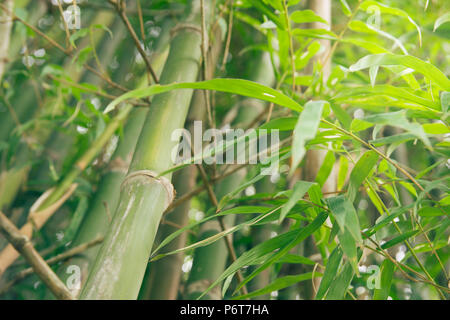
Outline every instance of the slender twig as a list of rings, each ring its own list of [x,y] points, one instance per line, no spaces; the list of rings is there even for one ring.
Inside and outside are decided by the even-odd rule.
[[[60,13],[66,35],[66,47],[68,48],[70,47],[71,49],[70,36],[71,36],[70,33],[67,22],[64,16],[64,12],[62,6],[62,1],[56,1],[58,2],[58,6],[59,12]]]
[[[66,251],[51,258],[44,260],[48,265],[52,265],[62,261],[66,260],[82,253],[88,249],[99,244],[103,241],[103,237],[101,237],[82,244]],[[16,283],[22,280],[28,276],[34,273],[34,268],[28,268],[23,270],[16,274],[14,278],[3,286],[0,290],[0,296],[6,292]]]
[[[230,0],[229,9],[228,29],[227,34],[226,42],[224,51],[221,69],[223,71],[225,70],[225,66],[228,59],[229,50],[230,46],[232,31],[233,22],[234,6],[234,0]]]
[[[19,252],[20,252],[25,259],[31,266],[38,276],[58,299],[69,300],[74,300],[74,298],[70,292],[49,266],[39,254],[26,236],[20,233],[20,232],[10,220],[0,211],[0,231],[5,237],[14,247]]]
[[[144,24],[143,20],[141,4],[140,5],[140,0],[137,0],[137,11],[139,19],[141,35],[143,41],[145,44],[146,39],[145,35]]]
[[[13,20],[17,20],[32,30],[37,34],[42,37],[52,46],[56,48],[63,53],[69,57],[73,57],[72,51],[64,48],[51,38],[35,27],[19,17],[18,17],[11,12],[0,2],[0,7],[11,15]],[[95,69],[90,66],[86,63],[82,66],[91,72],[108,83],[109,85],[127,93],[128,89],[114,82],[110,79]]]
[[[432,277],[426,269],[418,257],[413,247],[412,247],[407,239],[406,238],[403,242],[407,247],[411,253],[414,259],[419,266],[419,267],[425,274],[431,282],[435,283],[434,279]],[[384,203],[382,199],[377,196],[379,201],[385,212],[389,215],[389,210],[385,204]],[[400,236],[404,234],[403,233],[398,225],[396,221],[392,221],[393,224]],[[373,187],[366,177],[365,181],[367,185],[376,196],[376,193]],[[445,299],[445,298],[442,293],[442,292],[439,291],[441,298]]]
[[[405,264],[403,264],[395,259],[374,240],[370,237],[366,238],[375,245],[377,249],[372,248],[366,245],[365,247],[376,253],[381,255],[388,259],[397,266],[397,267],[405,277],[412,281],[416,282],[420,282],[429,284],[448,293],[450,289],[446,288],[435,283],[429,280],[415,270]],[[407,272],[402,269],[404,268],[408,270],[418,276],[421,279],[412,278]]]
[[[292,68],[292,88],[293,94],[295,93],[296,89],[296,73],[295,58],[293,42],[292,33],[288,11],[286,0],[283,0],[283,11],[285,19],[288,34],[289,40],[289,49]]]
[[[13,20],[15,20],[19,21],[26,26],[31,29],[40,36],[44,38],[46,40],[53,46],[57,48],[61,51],[66,54],[70,54],[68,50],[64,48],[51,38],[49,37],[44,33],[32,25],[28,23],[24,20],[17,16],[7,8],[1,3],[0,2],[0,7],[6,12],[10,14]]]
[[[125,1],[120,1],[120,3],[116,0],[108,0],[116,9],[129,32],[134,42],[137,49],[144,61],[148,71],[151,77],[155,83],[159,83],[158,77],[153,69],[145,51],[142,46],[126,14],[125,5]]]
[[[203,80],[208,80],[207,71],[208,64],[207,57],[207,41],[206,26],[205,7],[204,0],[200,0],[201,10],[201,45],[203,68],[202,67],[203,75]],[[209,94],[209,90],[203,90],[204,94],[205,102],[207,110],[207,114],[210,127],[214,129],[215,125],[214,118],[213,118],[211,106]]]

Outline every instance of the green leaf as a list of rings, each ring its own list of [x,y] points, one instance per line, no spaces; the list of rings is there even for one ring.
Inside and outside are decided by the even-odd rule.
[[[446,134],[450,133],[450,131],[449,127],[444,124],[445,123],[433,123],[423,124],[422,126],[426,134]]]
[[[415,57],[408,55],[398,55],[386,53],[381,54],[367,55],[354,64],[350,66],[349,70],[353,72],[372,67],[371,66],[401,65],[412,69],[422,74],[434,82],[443,89],[450,91],[450,80],[436,67],[430,63],[421,60]]]
[[[391,34],[376,28],[373,26],[357,20],[355,20],[350,22],[349,27],[353,31],[366,33],[373,34],[378,34],[394,42],[401,50],[404,54],[408,54],[408,53],[402,42],[397,38],[392,35]]]
[[[292,31],[292,35],[299,37],[306,37],[322,39],[331,40],[335,40],[338,38],[334,32],[324,29],[296,29]]]
[[[208,292],[223,280],[243,267],[249,265],[254,261],[265,255],[278,250],[274,257],[260,267],[260,271],[272,264],[282,256],[288,252],[291,248],[299,243],[309,236],[323,224],[327,217],[327,213],[321,213],[306,227],[300,230],[296,229],[268,240],[260,244],[245,252],[226,269],[202,294],[199,298],[200,299]],[[249,277],[247,281],[248,281],[253,277]],[[241,285],[246,284],[243,281]],[[255,276],[257,273],[253,272]]]
[[[261,13],[266,16],[278,26],[279,28],[284,29],[285,27],[282,21],[278,15],[276,15],[272,9],[262,1],[256,0],[245,0],[250,3],[252,7]]]
[[[390,290],[395,269],[395,264],[388,259],[385,259],[382,264],[380,269],[381,275],[380,288],[375,288],[374,293],[373,299],[376,300],[386,300],[388,299]]]
[[[351,123],[350,130],[353,132],[358,132],[363,131],[369,128],[374,126],[374,124],[363,120],[357,119],[353,119]]]
[[[346,0],[340,0],[341,7],[343,12],[346,16],[351,16],[352,12],[351,9]]]
[[[283,221],[286,216],[298,201],[302,199],[313,183],[314,182],[301,181],[297,181],[294,186],[292,193],[288,200],[281,210],[280,218],[279,219],[279,224]]]
[[[222,210],[229,202],[231,200],[235,197],[242,191],[265,177],[264,175],[259,174],[250,180],[245,182],[235,189],[222,197],[219,201],[218,205],[217,210],[218,211]]]
[[[323,276],[318,272],[313,273],[309,272],[303,274],[286,276],[278,278],[274,281],[265,287],[254,291],[244,295],[237,296],[232,300],[239,300],[251,298],[259,296],[279,290],[286,288],[302,281],[310,280],[314,277],[318,277]]]
[[[177,89],[194,89],[213,90],[241,95],[275,103],[276,104],[289,108],[296,111],[301,111],[302,107],[296,102],[287,96],[278,91],[255,82],[239,79],[214,79],[205,81],[189,83],[177,83],[166,85],[155,85],[148,87],[130,91],[120,96],[111,102],[105,109],[104,113],[107,113],[115,109],[117,105],[129,99],[138,99],[166,92]]]
[[[329,150],[327,153],[317,174],[315,181],[316,181],[322,188],[325,183],[330,175],[334,166],[336,159],[333,151]]]
[[[347,195],[347,196],[351,203],[355,200],[356,196],[359,192],[359,188],[364,181],[377,163],[378,159],[378,154],[373,151],[368,151],[362,155],[355,165],[350,175],[349,185]]]
[[[286,254],[293,248],[303,241],[312,234],[319,228],[320,228],[327,218],[329,216],[324,212],[320,212],[314,220],[309,224],[305,227],[300,229],[300,231],[297,230],[297,235],[288,245],[281,248],[272,256],[248,276],[244,279],[236,289],[236,291],[238,290],[257,275],[277,261]]]
[[[380,10],[380,12],[387,14],[390,14],[403,17],[407,19],[416,29],[418,33],[419,39],[419,46],[421,46],[422,42],[422,37],[421,30],[417,23],[404,11],[400,9],[390,7],[384,4],[382,4],[376,1],[368,0],[362,3],[360,7],[362,10],[366,10],[367,11],[370,7],[375,6]]]
[[[370,143],[376,147],[388,144],[392,144],[397,143],[397,144],[406,142],[417,138],[413,135],[408,133],[401,133],[401,134],[380,138],[373,140],[369,140],[369,144]]]
[[[298,10],[300,11],[295,11],[290,15],[290,19],[295,23],[303,23],[320,22],[325,24],[329,23],[324,19],[316,14],[313,10]]]
[[[326,297],[327,300],[340,300],[344,298],[352,280],[354,275],[354,272],[351,265],[347,262],[344,266],[342,271],[335,279],[331,284]]]
[[[336,277],[340,264],[342,260],[343,254],[342,250],[337,246],[331,253],[327,262],[324,274],[321,281],[320,285],[315,298],[316,300],[320,300],[324,297],[328,290],[331,284]]]
[[[337,189],[341,191],[345,183],[347,177],[348,167],[348,160],[344,155],[340,156],[339,165],[339,170],[337,184]]]
[[[280,131],[289,131],[294,130],[297,121],[297,117],[284,117],[286,118],[281,118],[273,119],[270,121],[260,126],[258,129],[277,129]]]
[[[418,230],[412,230],[410,231],[405,233],[386,242],[382,245],[381,246],[382,249],[387,249],[396,245],[406,240],[415,235],[420,231]]]
[[[448,110],[450,106],[450,92],[442,92],[440,100],[441,100],[441,108],[442,112],[447,113]]]
[[[296,255],[292,254],[286,254],[286,255],[278,260],[277,263],[284,264],[284,263],[293,264],[297,264],[314,265],[317,263],[316,262],[310,259],[303,256]]]
[[[303,112],[299,116],[296,126],[294,130],[294,136],[292,146],[292,154],[293,160],[290,175],[295,170],[303,158],[306,152],[305,145],[307,141],[313,139],[316,135],[319,125],[323,109],[325,105],[330,105],[325,101],[310,101],[305,104]]]
[[[331,212],[335,218],[340,228],[341,232],[345,232],[346,229],[348,229],[353,238],[360,244],[362,240],[360,228],[358,216],[356,211],[352,204],[349,200],[344,194],[339,196],[333,197],[326,199],[327,204]]]
[[[160,243],[158,247],[153,250],[152,255],[154,255],[170,242],[183,233],[194,228],[195,227],[212,219],[219,218],[217,217],[233,214],[264,214],[269,212],[274,208],[270,208],[261,206],[238,206],[240,207],[235,207],[210,216],[208,216],[200,220],[183,227],[177,230],[168,236]]]
[[[434,25],[433,32],[435,32],[441,25],[450,21],[450,12],[447,12],[436,20]]]
[[[432,148],[429,140],[427,136],[424,131],[423,127],[418,123],[410,123],[406,117],[406,113],[403,109],[402,111],[387,113],[382,113],[370,115],[364,118],[364,120],[370,122],[375,123],[379,125],[392,125],[403,129],[409,132],[414,135],[422,141],[428,148]]]
[[[440,108],[439,103],[420,95],[422,91],[416,91],[404,88],[388,85],[377,85],[372,87],[368,86],[359,87],[348,89],[344,89],[337,94],[333,99],[333,101],[347,101],[356,97],[361,97],[382,96],[393,97],[409,103],[404,103],[399,107],[406,109],[410,109],[428,111],[436,114]]]
[[[447,215],[448,217],[450,214],[450,206],[440,207],[441,208],[435,207],[431,207],[427,206],[419,209],[418,214],[419,215],[423,217],[430,217]]]
[[[78,30],[71,35],[69,39],[70,42],[72,46],[76,48],[75,41],[79,39],[80,38],[85,37],[89,31],[89,29],[87,28],[83,28],[79,30]]]
[[[357,246],[356,242],[351,233],[350,233],[348,228],[345,228],[343,232],[342,229],[338,234],[339,243],[346,257],[350,263],[354,271],[358,274],[358,269],[357,250]]]

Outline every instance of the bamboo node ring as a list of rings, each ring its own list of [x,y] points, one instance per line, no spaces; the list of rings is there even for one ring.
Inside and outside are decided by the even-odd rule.
[[[178,24],[170,30],[170,34],[171,38],[174,38],[178,33],[179,32],[186,29],[189,29],[199,33],[202,34],[202,30],[197,25],[193,24],[183,23],[179,23],[181,24]]]
[[[139,177],[143,177],[152,180],[156,181],[163,186],[166,192],[168,201],[166,207],[174,200],[175,196],[175,190],[170,180],[164,177],[158,177],[158,173],[155,172],[151,170],[138,170],[130,173],[125,177],[121,185],[121,187],[122,187],[132,179]]]

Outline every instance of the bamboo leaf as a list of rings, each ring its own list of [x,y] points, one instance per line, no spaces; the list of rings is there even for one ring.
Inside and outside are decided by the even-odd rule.
[[[401,65],[412,69],[422,74],[437,84],[437,85],[445,90],[450,90],[450,80],[437,68],[432,64],[421,60],[410,55],[398,55],[387,53],[383,53],[381,54],[367,55],[354,64],[349,67],[350,71],[354,72],[374,66]]]
[[[274,263],[279,259],[285,255],[294,247],[300,243],[313,233],[326,221],[327,215],[325,212],[320,212],[317,216],[309,225],[297,232],[296,236],[288,245],[283,247],[272,256],[268,260],[263,263],[240,283],[240,285],[236,288],[236,292],[238,290],[252,279],[261,272],[270,266]]]
[[[338,38],[334,32],[324,29],[296,29],[292,31],[292,35],[299,37],[306,37],[322,39],[329,40],[335,40]]]
[[[351,9],[348,4],[346,0],[340,0],[341,7],[343,12],[346,16],[351,16],[352,12]]]
[[[292,254],[286,254],[286,255],[278,260],[277,263],[284,264],[284,263],[295,264],[315,265],[317,263],[312,260],[303,256],[296,255]]]
[[[401,108],[408,109],[416,109],[436,113],[440,108],[439,104],[431,99],[418,95],[422,92],[389,85],[377,85],[372,87],[368,86],[354,88],[341,90],[333,99],[333,101],[341,101],[339,102],[348,101],[357,97],[385,96],[392,97],[408,102],[401,105]]]
[[[293,164],[292,165],[290,174],[292,174],[301,161],[304,156],[306,152],[305,145],[307,141],[313,139],[316,135],[319,125],[320,120],[324,106],[329,105],[327,101],[310,101],[304,105],[304,109],[298,119],[296,126],[294,130],[294,137],[292,145]]]
[[[427,136],[424,131],[424,128],[418,123],[412,123],[406,118],[406,114],[404,110],[396,112],[384,113],[375,114],[365,117],[364,120],[370,122],[375,123],[379,125],[393,125],[397,127],[401,128],[409,132],[414,135],[422,141],[427,147],[431,149],[431,144]]]
[[[301,10],[295,11],[290,15],[290,19],[295,23],[303,23],[320,22],[325,24],[329,24],[326,20],[319,16],[313,11],[308,9],[309,10]]]
[[[435,22],[433,29],[433,32],[435,32],[441,25],[450,21],[450,12],[448,12],[438,18]]]
[[[360,244],[362,240],[360,228],[359,221],[357,213],[352,204],[346,196],[342,195],[340,196],[333,197],[326,199],[326,201],[331,212],[339,225],[341,232],[344,233],[348,229],[353,238]]]
[[[405,241],[411,237],[415,235],[420,231],[418,230],[412,230],[390,240],[386,242],[381,246],[383,249],[387,249],[396,245],[401,242]]]
[[[302,199],[313,183],[311,182],[303,181],[299,181],[294,185],[292,193],[284,207],[281,210],[280,218],[279,219],[279,224],[283,221],[286,216],[298,201]]]
[[[265,265],[267,266],[275,262],[279,258],[290,250],[291,248],[299,243],[321,226],[326,219],[327,215],[323,212],[312,222],[305,228],[301,229],[300,232],[297,230],[293,230],[268,240],[245,252],[226,269],[202,294],[199,299],[230,275],[233,274],[243,267],[252,264],[252,262],[265,255],[275,251],[275,250],[279,250]],[[243,281],[241,285],[246,284]],[[251,276],[247,281],[251,280]]]
[[[419,39],[419,46],[421,46],[422,42],[422,35],[421,30],[417,23],[404,11],[400,9],[387,6],[387,5],[377,2],[378,1],[367,0],[362,3],[360,7],[362,10],[366,10],[367,11],[370,7],[375,6],[383,13],[390,14],[407,18],[410,23],[415,27],[418,33]]]
[[[356,196],[359,192],[359,188],[364,181],[369,175],[369,174],[377,163],[378,159],[378,154],[373,151],[368,151],[363,154],[355,165],[350,175],[349,185],[347,195],[347,196],[351,203],[355,200]]]
[[[440,100],[441,100],[441,108],[442,112],[447,113],[448,110],[450,106],[450,92],[442,92]]]
[[[388,259],[384,260],[381,266],[380,271],[381,275],[380,288],[375,288],[374,293],[373,299],[376,300],[385,300],[388,298],[390,290],[395,269],[395,264]]]
[[[349,228],[345,227],[344,231],[340,231],[338,234],[339,243],[345,255],[352,267],[354,271],[354,272],[358,274],[358,270],[357,249],[357,245],[355,240],[351,233],[350,234]]]
[[[155,85],[140,89],[130,91],[120,96],[111,102],[105,109],[104,113],[107,113],[115,109],[118,104],[129,99],[138,99],[178,89],[194,89],[213,90],[241,95],[275,103],[276,104],[289,108],[296,111],[301,111],[302,107],[296,102],[290,98],[276,90],[258,83],[241,79],[214,79],[200,82],[193,82],[177,83],[166,85]]]
[[[235,297],[233,300],[239,300],[251,298],[259,296],[289,287],[295,284],[303,281],[310,280],[314,277],[319,277],[323,275],[318,272],[313,273],[309,272],[304,274],[296,275],[286,276],[278,278],[274,281],[262,289],[256,290],[247,294]]]
[[[334,154],[331,150],[329,151],[328,151],[318,172],[315,180],[322,188],[330,175],[334,166],[336,159]]]
[[[354,275],[354,271],[349,263],[346,263],[342,271],[335,279],[331,284],[328,292],[326,296],[326,300],[339,300],[344,298],[346,294],[348,288]]]
[[[331,284],[336,277],[340,263],[341,263],[343,254],[342,250],[337,246],[331,253],[327,262],[324,274],[322,279],[317,293],[315,299],[320,301],[324,297],[328,290]]]

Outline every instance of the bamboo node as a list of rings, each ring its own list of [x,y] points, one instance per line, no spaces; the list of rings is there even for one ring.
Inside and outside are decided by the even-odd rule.
[[[166,207],[170,205],[174,199],[175,197],[175,190],[170,180],[164,177],[159,177],[157,173],[151,170],[138,170],[128,174],[124,179],[121,186],[122,187],[132,179],[138,177],[143,177],[156,181],[162,185],[166,191],[167,197],[167,203]]]
[[[175,37],[179,32],[185,30],[185,29],[189,29],[193,31],[197,32],[201,35],[202,34],[202,30],[197,25],[193,24],[183,23],[179,23],[181,24],[178,24],[170,30],[170,35],[171,39]]]

